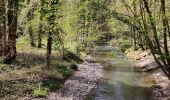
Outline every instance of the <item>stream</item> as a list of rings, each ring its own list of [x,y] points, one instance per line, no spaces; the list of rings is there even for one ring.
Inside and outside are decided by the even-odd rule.
[[[124,54],[120,52],[119,48],[114,48],[108,45],[104,45],[106,46],[99,46],[97,47],[97,51],[95,52],[94,57],[95,61],[99,63],[104,66],[104,77],[99,84],[97,89],[95,90],[95,94],[92,98],[92,100],[154,100],[153,96],[152,95],[150,87],[152,86],[152,82],[150,78],[147,76],[141,73],[134,71],[133,67],[133,63],[132,63],[129,61],[127,59]]]

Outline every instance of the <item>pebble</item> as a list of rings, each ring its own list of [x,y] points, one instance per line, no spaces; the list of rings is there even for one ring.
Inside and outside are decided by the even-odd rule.
[[[96,63],[97,64],[93,63],[88,63],[86,62],[84,63],[80,65],[79,64],[78,70],[80,71],[75,72],[73,76],[65,82],[64,86],[58,91],[54,94],[56,95],[51,98],[49,95],[49,100],[82,100],[86,99],[86,97],[90,94],[93,89],[97,87],[97,82],[98,84],[99,79],[103,77],[103,67]]]

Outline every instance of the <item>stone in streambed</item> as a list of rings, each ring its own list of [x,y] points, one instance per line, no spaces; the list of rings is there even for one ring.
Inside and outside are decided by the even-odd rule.
[[[141,60],[136,63],[135,64],[135,69],[139,71],[148,71],[152,69],[154,69],[158,67],[158,64],[152,59],[149,59],[145,60]]]

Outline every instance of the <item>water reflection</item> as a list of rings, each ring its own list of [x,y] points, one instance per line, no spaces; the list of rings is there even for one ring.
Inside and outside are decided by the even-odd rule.
[[[111,52],[116,52],[120,50],[107,46],[99,46],[97,50],[99,51],[94,55],[96,61],[101,63],[104,67],[104,77],[100,83],[99,84],[98,88],[96,89],[96,93],[92,100],[153,100],[151,92],[149,87],[152,83],[151,81],[147,81],[143,80],[144,78],[144,76],[139,73],[134,71],[133,69],[133,65],[128,61],[122,53],[116,53],[116,56],[109,55],[113,53]]]

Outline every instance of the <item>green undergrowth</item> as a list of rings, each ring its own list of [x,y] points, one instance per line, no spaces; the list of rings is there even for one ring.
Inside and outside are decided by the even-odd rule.
[[[130,43],[126,42],[122,42],[124,43],[120,44],[120,47],[123,52],[125,52],[125,51],[133,46],[133,44],[129,42]]]
[[[44,88],[40,86],[39,87],[35,87],[33,90],[33,93],[35,97],[46,97],[48,94],[48,89],[46,88]]]
[[[40,49],[36,47],[30,47],[28,42],[23,39],[25,41],[22,41],[22,39],[17,42],[17,49],[18,55],[15,62],[13,62],[10,64],[6,64],[0,63],[0,98],[4,99],[5,100],[15,100],[20,97],[43,97],[47,96],[49,92],[54,91],[55,91],[61,87],[67,78],[71,77],[77,68],[76,64],[79,62],[76,61],[77,59],[82,61],[80,58],[76,57],[76,59],[72,58],[70,58],[71,60],[70,61],[64,60],[63,59],[59,54],[59,52],[55,51],[52,52],[52,57],[51,66],[50,68],[46,68],[46,51],[44,47]],[[73,53],[69,52],[73,55],[75,55]],[[71,67],[74,66],[74,68]]]
[[[131,48],[133,48],[133,44],[132,41],[125,39],[119,39],[111,41],[113,45],[118,45],[116,46],[120,47],[121,51],[124,52],[128,49]]]

